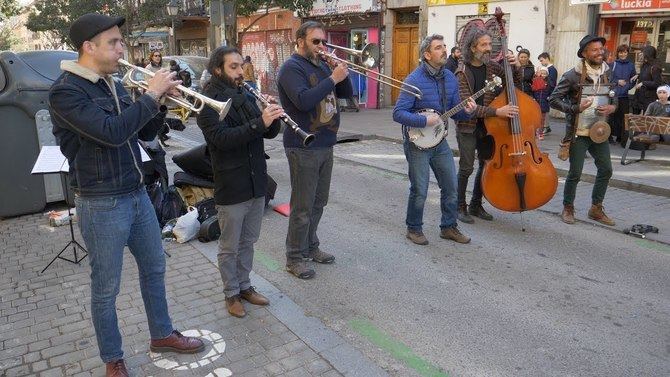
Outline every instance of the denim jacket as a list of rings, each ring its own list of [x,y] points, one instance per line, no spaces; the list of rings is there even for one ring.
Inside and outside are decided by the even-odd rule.
[[[64,72],[53,84],[49,93],[49,104],[54,136],[62,152],[68,159],[71,185],[80,196],[105,196],[129,193],[141,187],[143,183],[143,175],[141,169],[141,158],[138,140],[152,140],[163,123],[166,107],[160,106],[150,95],[141,95],[134,104],[127,92],[120,83],[114,82],[111,76],[103,77],[73,61],[63,61],[60,66]]]

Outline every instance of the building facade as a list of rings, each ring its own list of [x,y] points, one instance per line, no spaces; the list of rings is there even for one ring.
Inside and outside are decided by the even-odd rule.
[[[606,4],[599,5],[599,19],[598,26],[599,34],[607,39],[606,47],[611,51],[615,51],[618,45],[625,44],[631,47],[630,59],[635,61],[638,72],[642,61],[641,48],[650,45],[657,49],[657,57],[663,68],[663,74],[666,82],[670,73],[670,1],[653,0],[637,1],[623,1],[619,0]]]
[[[277,8],[268,10],[267,15],[265,9],[250,17],[238,17],[237,24],[239,45],[243,56],[251,56],[260,90],[265,94],[278,95],[276,80],[279,68],[290,56],[294,51],[295,41],[294,34],[302,21],[290,11]]]
[[[309,16],[302,21],[311,20],[321,21],[325,26],[328,43],[335,45],[360,51],[369,43],[380,44],[383,25],[378,0],[340,0],[336,1],[324,0],[316,0]],[[354,87],[354,94],[360,106],[366,108],[379,108],[379,87],[377,81],[368,78],[364,75],[351,72],[350,77]],[[336,50],[337,57],[349,60],[357,64],[363,63],[355,55],[346,53],[342,50]],[[380,68],[374,68],[373,72],[378,72]]]

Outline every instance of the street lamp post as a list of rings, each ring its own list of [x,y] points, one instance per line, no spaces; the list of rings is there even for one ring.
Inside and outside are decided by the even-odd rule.
[[[166,7],[167,14],[171,19],[171,30],[172,34],[170,50],[172,55],[177,55],[176,48],[176,44],[175,21],[175,17],[177,16],[179,9],[178,0],[170,0]]]

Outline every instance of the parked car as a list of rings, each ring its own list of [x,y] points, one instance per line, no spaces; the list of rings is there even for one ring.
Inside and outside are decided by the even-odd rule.
[[[191,84],[190,89],[200,93],[202,91],[201,82],[201,78],[207,67],[208,62],[208,58],[197,56],[163,56],[163,68],[169,68],[169,62],[174,59],[179,65],[180,69],[185,70],[191,75]],[[128,88],[132,88],[132,85],[129,80],[129,70],[124,67],[121,67],[123,71],[123,76],[122,83]],[[138,71],[133,71],[133,80],[137,81],[141,81],[145,79],[144,74]]]

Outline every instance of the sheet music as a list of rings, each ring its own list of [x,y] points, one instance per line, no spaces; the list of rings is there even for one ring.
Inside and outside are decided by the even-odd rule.
[[[61,152],[59,146],[43,146],[33,167],[31,174],[37,174],[58,173],[62,172],[67,173],[69,172],[69,164],[67,159]],[[141,158],[141,162],[151,161],[150,157],[138,141],[138,146],[140,150]]]
[[[69,165],[66,158],[61,152],[59,146],[43,146],[33,167],[31,174],[38,174],[66,172],[69,172]]]

